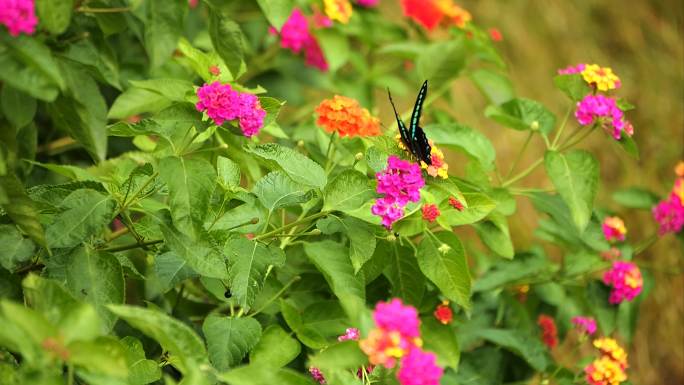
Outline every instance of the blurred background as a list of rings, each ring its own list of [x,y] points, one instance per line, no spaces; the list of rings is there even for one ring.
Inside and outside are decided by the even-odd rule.
[[[622,187],[645,186],[663,197],[671,189],[676,161],[684,159],[684,3],[680,0],[656,1],[580,0],[543,0],[533,1],[463,0],[457,3],[472,12],[474,22],[483,28],[497,27],[504,37],[499,46],[518,96],[534,99],[543,103],[561,119],[568,106],[566,97],[553,89],[552,79],[557,69],[580,63],[595,63],[612,68],[623,82],[619,94],[638,107],[627,115],[635,127],[635,138],[640,150],[640,160],[634,160],[610,142],[608,137],[597,132],[580,145],[595,154],[600,161],[602,182],[597,201],[599,207],[614,211],[624,219],[628,229],[628,239],[635,243],[652,235],[657,230],[649,212],[621,209],[611,198],[612,192]],[[629,355],[631,384],[684,383],[684,250],[681,242],[669,234],[637,258],[640,266],[649,270],[655,278],[656,285],[641,306],[638,331]],[[484,117],[482,112],[487,103],[469,81],[457,81],[456,103],[458,120],[484,131],[497,148],[497,164],[506,171],[525,139],[526,133],[501,128]],[[511,231],[517,250],[531,244],[537,218],[527,200],[518,199],[518,214],[511,218]],[[544,146],[540,141],[532,143],[518,169],[522,169],[543,154]],[[551,187],[541,167],[535,174],[525,179],[522,185]]]

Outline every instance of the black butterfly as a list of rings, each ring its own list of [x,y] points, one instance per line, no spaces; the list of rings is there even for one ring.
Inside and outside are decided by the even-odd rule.
[[[408,130],[397,111],[388,88],[388,95],[394,111],[399,128],[401,138],[405,145],[409,150],[417,159],[422,161],[431,166],[431,147],[424,131],[419,125],[420,115],[421,117],[422,107],[426,97],[428,85],[427,79],[423,84],[418,94],[413,110]]]

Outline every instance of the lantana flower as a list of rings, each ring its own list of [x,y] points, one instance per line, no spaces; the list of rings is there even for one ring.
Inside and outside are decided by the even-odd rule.
[[[675,168],[675,172],[678,177],[675,181],[672,190],[666,199],[658,203],[652,210],[654,218],[659,225],[658,234],[662,236],[668,233],[679,233],[684,227],[684,162],[679,162]]]
[[[388,165],[386,169],[376,174],[377,186],[376,191],[384,196],[376,200],[371,209],[372,214],[382,217],[382,224],[389,230],[393,223],[402,218],[404,214],[404,209],[408,202],[417,202],[420,198],[420,190],[425,184],[419,167],[417,164],[402,160],[392,154],[388,159]]]
[[[309,367],[309,372],[312,378],[317,382],[322,385],[327,384],[327,382],[325,378],[319,368],[313,367]]]
[[[456,197],[452,196],[451,195],[448,199],[448,202],[450,206],[459,211],[463,211],[464,210],[464,206],[462,202],[459,201]]]
[[[426,352],[414,346],[406,356],[402,358],[400,368],[397,374],[397,377],[401,385],[439,385],[444,369],[436,365],[436,355],[430,352]]]
[[[438,207],[434,204],[433,204],[428,203],[423,205],[421,209],[422,213],[422,218],[427,221],[431,223],[435,221],[440,215],[440,211]]]
[[[627,360],[628,356],[625,350],[619,345],[615,339],[606,337],[602,337],[604,338],[599,338],[593,341],[593,346],[601,352],[602,356],[607,357],[619,364],[622,369],[626,369],[628,366]]]
[[[581,73],[584,80],[591,85],[596,87],[600,91],[606,91],[618,88],[621,86],[620,79],[615,75],[610,67],[601,67],[596,64],[587,64],[584,68]]]
[[[602,225],[602,229],[605,239],[610,242],[619,241],[624,241],[627,230],[623,221],[621,218],[614,216],[604,218]]]
[[[420,163],[422,169],[425,169],[428,174],[433,177],[439,177],[443,179],[448,179],[448,169],[449,165],[445,162],[443,152],[436,146],[432,140],[428,140],[431,147],[431,166],[421,160]],[[407,152],[409,152],[399,133],[395,137],[399,148]]]
[[[585,69],[586,65],[581,63],[573,66],[569,66],[565,68],[561,69],[558,70],[558,74],[561,75],[568,75],[581,73],[584,69]]]
[[[311,34],[308,21],[300,9],[295,7],[287,20],[279,31],[272,27],[269,30],[271,34],[277,34],[280,38],[280,44],[282,48],[288,49],[295,53],[304,52],[305,64],[323,71],[328,71],[328,64],[324,56],[321,48],[315,37]]]
[[[349,0],[323,0],[324,4],[324,11],[327,16],[332,20],[337,21],[343,24],[347,24],[352,16],[352,6]]]
[[[593,318],[589,317],[576,316],[571,319],[572,324],[576,326],[574,327],[581,333],[589,335],[593,335],[597,330],[597,326],[596,322]]]
[[[36,17],[34,0],[0,0],[0,23],[6,26],[10,35],[15,37],[23,33],[27,35],[32,35],[35,31],[39,19]]]
[[[266,112],[261,106],[259,100],[255,95],[247,93],[241,93],[232,89],[229,84],[223,84],[217,81],[212,83],[204,85],[197,90],[197,95],[199,100],[196,105],[197,111],[206,111],[207,115],[214,121],[216,125],[221,125],[226,121],[238,120],[240,128],[245,136],[250,137],[257,134],[263,125]]]
[[[341,137],[372,136],[376,136],[380,134],[380,128],[379,119],[372,116],[366,108],[361,107],[359,103],[354,99],[344,96],[336,95],[331,99],[325,99],[315,109],[317,116],[316,124],[329,133],[335,132]]]
[[[604,274],[603,278],[603,282],[612,288],[609,298],[610,304],[618,304],[624,301],[631,301],[641,293],[643,285],[643,279],[640,271],[636,264],[624,261],[615,261],[611,269]]]
[[[595,360],[584,369],[586,381],[591,385],[618,385],[628,379],[624,371],[617,362],[616,362],[605,356]]]
[[[359,340],[360,336],[360,334],[359,329],[355,328],[347,328],[344,334],[338,337],[338,341],[343,342],[341,341],[354,340]]]
[[[380,0],[356,0],[356,4],[363,7],[369,8],[377,6]]]
[[[453,0],[401,0],[401,5],[405,16],[409,17],[429,30],[433,29],[443,21],[457,26],[462,29],[472,18],[471,14],[467,11],[453,3]]]
[[[452,322],[453,318],[453,312],[449,304],[449,301],[444,300],[441,304],[439,304],[436,308],[433,314],[438,321],[443,324],[446,325]]]
[[[553,318],[547,315],[541,314],[538,318],[537,323],[540,328],[542,332],[542,342],[550,348],[554,348],[558,344],[557,329],[555,322]]]
[[[598,123],[616,140],[620,140],[624,134],[628,136],[633,136],[633,126],[625,119],[624,114],[618,107],[615,99],[601,95],[596,95],[588,94],[577,105],[575,116],[579,124],[586,126],[591,124]]]

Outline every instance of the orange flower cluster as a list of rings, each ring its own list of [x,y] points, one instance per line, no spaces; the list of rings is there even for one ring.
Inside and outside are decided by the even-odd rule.
[[[595,360],[584,369],[587,382],[591,385],[618,385],[627,380],[627,376],[624,370],[628,368],[627,355],[623,348],[618,345],[617,341],[611,338],[600,338],[593,341],[593,345],[601,352],[601,357]]]
[[[467,11],[453,3],[453,0],[401,0],[401,3],[404,15],[413,19],[418,23],[424,26],[426,29],[431,30],[445,20],[447,24],[452,24],[463,29],[472,18],[471,14]]]
[[[380,135],[380,128],[379,119],[372,116],[366,108],[362,108],[358,102],[352,98],[336,95],[331,99],[325,99],[316,107],[315,111],[318,116],[316,124],[330,133],[336,132],[341,137],[372,136]]]

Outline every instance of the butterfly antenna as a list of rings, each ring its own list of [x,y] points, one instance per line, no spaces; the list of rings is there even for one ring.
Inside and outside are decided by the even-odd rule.
[[[395,115],[395,116],[398,121],[401,119],[396,109],[395,105],[393,101],[389,87],[387,89],[389,100],[393,108]]]

